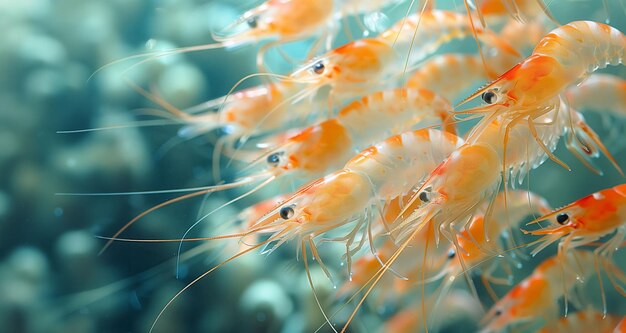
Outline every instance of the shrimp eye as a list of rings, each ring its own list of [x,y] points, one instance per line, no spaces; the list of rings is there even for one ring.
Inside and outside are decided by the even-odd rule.
[[[496,309],[495,314],[495,316],[499,316],[502,315],[502,311],[500,309]]]
[[[566,213],[561,213],[556,216],[556,219],[557,223],[562,224],[566,223],[569,219],[569,215]]]
[[[270,166],[274,167],[278,166],[280,162],[280,158],[279,153],[275,153],[268,155],[266,161]]]
[[[292,206],[285,206],[281,208],[279,212],[281,217],[281,218],[286,220],[292,218],[294,215],[294,210]]]
[[[448,258],[451,259],[455,257],[456,255],[456,251],[454,249],[450,249],[447,255]]]
[[[492,104],[496,102],[497,98],[497,96],[495,92],[491,90],[488,90],[481,95],[482,100],[486,103],[488,104]]]
[[[252,16],[246,21],[249,27],[253,29],[257,27],[258,23],[257,21],[257,17],[256,16]]]
[[[429,197],[427,192],[425,191],[421,192],[420,192],[418,197],[419,197],[420,200],[425,203],[429,202]]]
[[[322,74],[324,72],[325,68],[325,66],[322,61],[318,61],[313,65],[313,69],[314,73],[318,74]]]

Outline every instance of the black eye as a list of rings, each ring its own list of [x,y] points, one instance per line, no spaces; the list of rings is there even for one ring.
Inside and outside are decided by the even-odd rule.
[[[423,191],[419,193],[419,196],[418,196],[421,201],[425,203],[429,202],[429,197],[427,192],[425,191]]]
[[[294,210],[292,206],[285,206],[281,208],[279,213],[280,213],[281,218],[286,220],[291,218],[294,214]]]
[[[313,69],[314,73],[318,74],[322,74],[323,73],[325,69],[325,66],[320,60],[313,65]]]
[[[279,153],[273,153],[273,154],[268,155],[266,160],[269,165],[273,167],[278,166],[278,165],[280,162],[280,158]]]
[[[447,255],[448,258],[451,259],[455,257],[456,255],[456,251],[454,249],[450,249]]]
[[[484,102],[488,104],[492,104],[496,102],[497,98],[497,96],[495,92],[490,90],[488,90],[481,95],[481,97]]]
[[[499,316],[502,315],[502,311],[499,309],[498,308],[495,312],[495,316]]]
[[[253,29],[257,27],[257,17],[255,16],[252,17],[247,20],[247,22],[248,26]]]
[[[556,216],[556,219],[557,223],[562,224],[566,223],[569,219],[569,215],[566,213],[561,213]]]

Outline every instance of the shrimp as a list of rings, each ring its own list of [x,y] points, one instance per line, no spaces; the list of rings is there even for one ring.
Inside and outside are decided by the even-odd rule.
[[[493,273],[498,266],[493,264],[489,265],[484,264],[494,253],[498,254],[504,252],[499,239],[507,227],[511,227],[519,223],[525,217],[536,212],[544,212],[549,210],[547,202],[542,198],[532,193],[524,191],[514,191],[505,197],[502,193],[495,198],[491,209],[486,205],[477,210],[468,226],[460,231],[456,236],[456,241],[446,248],[447,256],[445,264],[439,267],[439,273],[431,278],[426,279],[422,282],[439,280],[440,278],[445,277],[435,293],[434,305],[430,308],[437,307],[442,298],[446,295],[456,280],[457,276],[477,267],[482,266],[486,268],[481,275],[483,283],[492,297],[496,299],[495,293],[491,288],[489,281],[506,285],[507,281],[493,277]],[[468,277],[469,287],[474,295],[478,294]],[[507,233],[505,239],[510,240],[511,234]],[[508,266],[504,267],[509,270]]]
[[[558,97],[569,86],[580,83],[590,74],[596,70],[611,65],[621,64],[626,55],[626,37],[619,30],[604,24],[588,21],[576,21],[555,29],[542,39],[534,49],[532,55],[502,75],[461,102],[461,105],[479,96],[487,105],[458,112],[462,114],[483,113],[489,115],[473,128],[468,137],[468,141],[472,142],[489,123],[504,114],[507,129],[522,121],[527,121],[529,126],[535,132],[534,120],[551,110],[558,109],[560,101]],[[505,135],[505,145],[508,141],[508,135]]]
[[[620,247],[626,233],[626,183],[611,188],[605,189],[582,198],[557,210],[536,219],[528,224],[533,224],[546,220],[553,220],[553,225],[547,228],[524,232],[528,234],[543,236],[538,247],[533,250],[533,256],[553,243],[559,241],[559,253],[566,252],[574,248],[590,244],[605,235],[614,234],[610,239],[597,249],[596,253],[610,257],[616,249]]]
[[[393,26],[376,38],[367,38],[354,41],[331,51],[315,59],[293,72],[290,77],[300,82],[307,82],[309,86],[308,93],[313,94],[325,85],[330,87],[329,98],[334,98],[342,101],[358,95],[363,95],[375,89],[380,88],[381,83],[398,76],[406,66],[410,66],[423,59],[434,52],[444,43],[455,38],[462,38],[471,34],[471,28],[464,16],[453,12],[432,10],[421,15],[412,15]],[[478,36],[491,45],[516,54],[515,50],[491,32],[481,30]],[[410,56],[406,62],[402,56],[410,51]],[[422,28],[414,34],[418,21]]]
[[[485,326],[481,332],[499,332],[509,326],[525,322],[533,321],[537,318],[544,318],[548,320],[557,313],[557,300],[562,296],[566,296],[576,285],[578,281],[583,281],[592,274],[592,269],[587,269],[594,266],[594,255],[587,251],[571,251],[562,256],[556,256],[548,258],[535,268],[531,275],[519,283],[491,308],[482,321]]]
[[[566,317],[561,318],[546,325],[537,331],[540,333],[566,333],[587,332],[608,333],[612,333],[619,320],[618,316],[606,315],[594,310],[590,309],[570,314]]]
[[[336,117],[319,123],[294,133],[281,142],[274,142],[274,148],[268,149],[267,161],[275,167],[269,170],[275,175],[298,172],[307,178],[341,167],[353,154],[354,149],[362,149],[393,134],[400,133],[418,125],[425,126],[442,124],[446,130],[455,134],[456,130],[451,121],[452,106],[445,99],[425,89],[400,88],[392,90],[376,92],[351,103],[342,109]]]
[[[598,263],[602,264],[612,284],[619,293],[626,297],[626,291],[618,284],[618,280],[624,282],[626,277],[618,268],[610,264],[610,260],[616,250],[620,248],[626,234],[626,183],[600,191],[582,198],[564,207],[536,219],[527,224],[535,224],[541,221],[548,220],[554,221],[550,227],[533,231],[521,230],[526,234],[542,236],[538,241],[539,245],[530,253],[534,256],[551,244],[558,242],[558,252],[560,256],[579,247],[588,245],[604,236],[614,234],[594,251],[594,255],[598,257],[596,268],[597,274],[600,274]],[[606,298],[601,284],[603,306],[606,314]]]

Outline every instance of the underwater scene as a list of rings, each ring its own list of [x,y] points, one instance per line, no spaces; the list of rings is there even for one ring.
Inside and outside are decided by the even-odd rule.
[[[0,0],[0,278],[0,332],[128,332],[147,333],[170,332],[626,332],[626,176],[626,0],[87,0]]]

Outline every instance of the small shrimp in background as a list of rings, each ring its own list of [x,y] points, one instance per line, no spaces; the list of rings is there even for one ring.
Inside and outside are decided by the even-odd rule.
[[[626,221],[626,184],[616,186],[600,191],[582,198],[548,214],[541,216],[528,224],[534,224],[546,220],[552,221],[552,226],[546,228],[524,232],[528,234],[544,236],[540,239],[539,246],[533,250],[532,255],[537,254],[551,244],[557,242],[559,243],[559,253],[562,254],[575,248],[587,245],[606,235],[613,234],[611,238],[598,248],[595,252],[610,259],[616,249],[620,248],[626,232],[624,225]]]
[[[593,274],[595,256],[589,251],[573,250],[561,256],[550,257],[537,266],[531,274],[512,289],[492,307],[482,320],[484,327],[481,331],[482,333],[493,332],[499,332],[510,326],[531,322],[542,319],[546,322],[557,316],[559,299],[564,296],[568,296],[574,288]]]

